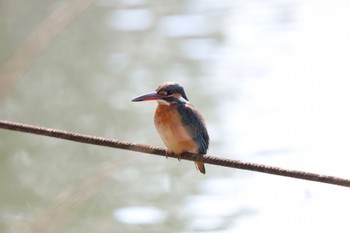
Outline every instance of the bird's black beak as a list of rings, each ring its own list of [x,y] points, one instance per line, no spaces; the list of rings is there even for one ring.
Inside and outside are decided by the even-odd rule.
[[[156,100],[165,98],[165,96],[164,95],[160,95],[156,93],[151,93],[147,94],[137,97],[133,99],[132,98],[132,102],[147,101],[152,100]]]

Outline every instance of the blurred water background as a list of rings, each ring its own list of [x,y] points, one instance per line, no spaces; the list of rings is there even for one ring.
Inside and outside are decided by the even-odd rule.
[[[294,169],[350,177],[349,160],[350,105],[349,78],[350,5],[348,1],[277,0],[185,0],[172,1],[148,0],[74,0],[70,1],[0,0],[0,119],[8,120],[158,146],[163,146],[153,126],[154,103],[130,103],[131,98],[155,89],[161,82],[174,81],[183,84],[190,100],[205,117],[211,140],[209,154]],[[201,175],[190,162],[86,145],[22,133],[0,130],[0,232],[133,232],[208,232],[212,233],[275,232],[349,232],[350,189],[333,186],[207,165],[207,175]]]

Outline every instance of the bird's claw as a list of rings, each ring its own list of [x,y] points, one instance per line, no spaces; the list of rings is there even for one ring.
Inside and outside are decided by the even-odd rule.
[[[180,153],[181,154],[176,154],[172,152],[168,151],[167,150],[165,155],[168,160],[168,157],[171,155],[175,155],[180,162],[180,159],[182,159],[182,154]]]
[[[177,154],[176,157],[177,155],[178,160],[179,162],[181,158],[182,160],[182,154]]]

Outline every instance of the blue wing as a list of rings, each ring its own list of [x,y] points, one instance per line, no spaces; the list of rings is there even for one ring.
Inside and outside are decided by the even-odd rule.
[[[196,141],[198,144],[199,149],[198,153],[202,154],[206,154],[207,150],[209,146],[209,137],[205,124],[204,120],[200,113],[190,104],[181,104],[177,106],[179,112],[181,116],[182,121],[188,132],[192,137],[194,141]]]

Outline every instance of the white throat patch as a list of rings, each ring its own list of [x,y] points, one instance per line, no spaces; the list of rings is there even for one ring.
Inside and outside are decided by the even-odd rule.
[[[170,103],[166,101],[161,99],[157,99],[158,104],[165,105],[169,106],[170,104]]]
[[[171,102],[166,101],[162,99],[157,99],[158,104],[170,106],[168,105],[171,105]],[[182,103],[187,104],[191,103],[190,102],[186,100],[186,99],[181,96],[178,98],[177,97],[178,101],[180,101]]]
[[[181,96],[182,97],[178,98],[179,101],[183,103],[189,103],[189,101],[188,101],[184,98]]]

